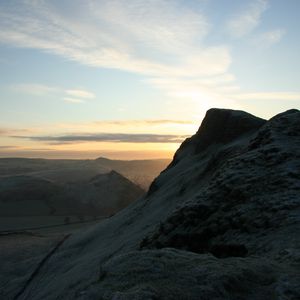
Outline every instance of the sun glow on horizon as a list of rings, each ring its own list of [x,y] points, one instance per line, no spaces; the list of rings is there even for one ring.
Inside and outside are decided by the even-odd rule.
[[[53,127],[47,125],[43,127],[31,128],[21,130],[17,128],[7,129],[7,134],[11,134],[2,140],[9,146],[0,148],[0,157],[15,156],[27,157],[64,158],[68,155],[74,158],[95,158],[101,156],[117,158],[132,159],[138,158],[143,159],[166,158],[172,158],[182,141],[187,137],[195,133],[198,126],[194,123],[190,121],[180,120],[112,120],[108,121],[99,121],[91,123],[73,123],[57,124]],[[19,140],[23,140],[21,146]]]

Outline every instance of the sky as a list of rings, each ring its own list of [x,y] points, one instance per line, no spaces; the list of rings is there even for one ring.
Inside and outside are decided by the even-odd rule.
[[[183,140],[196,132],[207,110],[214,107],[244,110],[266,119],[291,108],[300,108],[300,36],[299,0],[94,0],[0,0],[0,157],[91,158],[102,156],[118,159],[171,158]]]

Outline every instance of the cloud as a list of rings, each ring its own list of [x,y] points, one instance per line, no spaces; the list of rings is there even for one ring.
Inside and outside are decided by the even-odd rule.
[[[116,69],[140,74],[147,78],[146,82],[156,88],[160,88],[168,95],[187,99],[192,95],[193,101],[197,96],[199,101],[208,102],[207,94],[213,95],[207,90],[213,90],[215,86],[229,86],[233,83],[229,81],[218,82],[217,76],[226,76],[231,63],[231,57],[228,46],[222,45],[207,46],[204,41],[210,30],[210,25],[205,15],[192,5],[180,1],[158,0],[133,0],[129,2],[124,0],[82,1],[74,0],[69,6],[67,2],[64,12],[51,1],[13,1],[11,6],[4,7],[0,13],[0,42],[10,44],[18,47],[33,48],[64,57],[82,64],[94,67]],[[70,103],[81,103],[93,94],[79,93],[80,89],[68,90],[69,94],[63,96],[64,100]],[[195,85],[188,85],[187,82],[196,78],[211,80],[210,85],[204,82],[205,87],[198,85],[195,93]],[[156,80],[167,80],[173,78],[177,85],[158,85]],[[72,14],[64,13],[70,9]]]
[[[172,92],[170,93],[175,95],[178,91],[211,90],[215,90],[216,87],[230,86],[234,83],[235,77],[231,74],[228,73],[215,76],[209,76],[196,78],[176,78],[158,77],[144,80],[151,84],[161,89]]]
[[[87,99],[91,99],[95,98],[95,95],[91,92],[84,90],[78,89],[75,89],[71,90],[66,90],[65,93],[70,96],[74,97]]]
[[[47,148],[23,148],[22,151],[56,151],[55,149]]]
[[[94,122],[95,124],[100,125],[108,125],[133,126],[144,125],[149,126],[156,125],[160,126],[161,125],[175,124],[184,125],[189,125],[194,124],[194,122],[186,120],[177,120],[157,119],[149,119],[147,120],[112,120],[98,121]]]
[[[275,30],[274,30],[262,33],[255,36],[252,40],[252,44],[253,44],[258,47],[261,47],[266,48],[271,46],[279,42],[285,34],[287,32],[283,29],[277,29]]]
[[[226,73],[231,63],[229,48],[225,45],[206,46],[204,40],[210,29],[210,25],[203,13],[192,5],[187,4],[183,5],[181,1],[159,0],[133,0],[129,2],[124,0],[82,1],[75,0],[70,3],[66,2],[64,11],[52,2],[27,0],[28,1],[10,1],[14,4],[5,6],[0,4],[0,42],[20,47],[39,49],[46,52],[62,56],[68,59],[90,66],[123,70],[140,74],[153,78],[161,77],[186,78],[204,76],[213,76]],[[72,14],[64,13],[72,9]]]
[[[292,100],[299,101],[300,99],[300,93],[286,92],[262,92],[258,93],[241,93],[234,96],[236,99],[245,100],[279,100],[294,101]]]
[[[44,142],[48,142],[51,144],[63,144],[67,143],[90,142],[115,142],[117,143],[121,142],[126,143],[179,143],[189,136],[170,135],[148,134],[135,134],[113,133],[100,133],[98,134],[75,134],[55,136],[50,135],[48,136],[12,136],[15,138],[28,139],[34,141]]]
[[[29,129],[13,128],[0,128],[0,136],[8,136],[16,134],[24,134],[22,133],[26,134],[26,133],[28,134],[33,133],[33,130]]]
[[[20,93],[28,94],[36,96],[45,96],[51,94],[56,93],[60,91],[60,89],[56,87],[52,87],[47,85],[32,83],[23,83],[25,84],[20,84],[12,85],[11,88],[13,90]]]
[[[212,106],[213,101],[220,102],[218,105],[224,105],[224,103],[222,104],[222,99],[229,95],[230,93],[239,91],[239,87],[235,83],[235,77],[229,73],[219,75],[215,76],[210,76],[195,78],[170,78],[164,77],[147,79],[146,81],[165,92],[165,93],[171,97],[198,100],[209,103],[209,101]]]
[[[0,42],[18,47],[38,49],[91,67],[117,69],[142,75],[146,83],[161,90],[169,96],[198,102],[185,107],[193,107],[191,115],[199,114],[195,110],[201,107],[202,112],[209,106],[224,106],[228,104],[228,99],[242,99],[241,91],[233,75],[229,73],[232,58],[229,46],[221,43],[208,45],[205,40],[211,32],[211,25],[199,6],[192,5],[189,1],[157,0],[103,0],[99,1],[93,0],[82,1],[76,0],[64,2],[63,7],[57,1],[11,0],[9,5],[0,3]],[[268,7],[268,0],[245,1],[244,9],[232,16],[225,26],[230,35],[237,39],[251,34],[259,25],[264,12]],[[96,97],[93,93],[80,88],[59,89],[59,97],[68,103],[81,103]],[[253,39],[260,40],[262,44],[270,45],[280,41],[285,32],[281,28],[257,35]],[[28,87],[22,90],[38,94],[52,93],[56,90],[42,86]]]
[[[54,138],[63,136],[73,136],[76,138],[83,135],[85,139],[93,139],[93,135],[99,136],[99,132],[105,132],[104,136],[107,138],[113,138],[108,134],[117,134],[121,131],[125,131],[128,135],[135,134],[149,134],[149,136],[155,136],[158,127],[161,136],[172,136],[173,132],[176,131],[177,135],[174,136],[183,136],[192,134],[197,128],[199,124],[196,122],[189,120],[161,119],[144,119],[139,120],[105,120],[86,122],[53,123],[41,125],[37,127],[27,128],[16,128],[0,127],[0,137],[9,137],[21,139],[38,140],[40,136],[44,137],[52,137]]]
[[[80,104],[81,103],[85,103],[85,100],[79,99],[78,98],[64,97],[63,99],[65,102],[74,103]]]
[[[9,132],[5,129],[1,129],[0,127],[0,136],[4,136]]]
[[[5,146],[0,146],[0,150],[5,149],[5,150],[8,149],[16,149],[20,147],[16,146],[11,146],[7,145],[9,146],[3,145]]]
[[[263,13],[268,7],[268,0],[256,0],[254,1],[250,1],[250,4],[241,12],[231,17],[227,24],[227,29],[230,34],[231,35],[236,38],[240,38],[250,33],[259,25],[261,17]]]
[[[11,85],[9,89],[19,93],[42,97],[49,96],[53,95],[64,100],[64,101],[72,103],[83,103],[87,100],[95,98],[95,94],[89,91],[82,89],[65,89],[61,87],[55,87],[47,85],[35,83],[24,83],[20,84]]]
[[[229,47],[223,44],[207,45],[204,40],[210,34],[211,26],[201,9],[187,2],[164,0],[133,0],[129,2],[124,0],[82,1],[75,0],[64,4],[64,10],[53,2],[26,0],[16,2],[12,0],[15,5],[0,7],[0,42],[20,47],[39,49],[48,53],[55,54],[88,66],[103,68],[117,69],[143,75],[144,81],[155,88],[159,88],[167,95],[178,98],[183,98],[187,103],[186,108],[191,107],[186,113],[194,117],[204,112],[208,106],[225,106],[226,102],[222,98],[224,94],[237,90],[234,76],[228,72],[232,61]],[[78,88],[64,90],[65,94],[60,97],[65,101],[76,104],[93,98],[94,94]],[[176,111],[174,104],[171,110]],[[73,13],[66,13],[69,9]]]

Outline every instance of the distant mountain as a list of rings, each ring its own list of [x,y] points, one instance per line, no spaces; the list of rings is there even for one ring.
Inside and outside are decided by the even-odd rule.
[[[168,159],[144,160],[132,160],[128,161],[120,160],[112,160],[105,158],[101,157],[95,160],[97,165],[108,169],[115,170],[135,183],[142,187],[143,189],[147,190],[154,179],[159,175],[161,171],[165,169],[171,161]]]
[[[134,160],[130,161],[112,160],[104,158],[100,158],[95,160],[81,160],[37,159],[15,158],[0,158],[0,178],[5,176],[26,175],[41,178],[55,182],[59,184],[81,182],[88,182],[90,179],[98,174],[108,173],[112,170],[115,170],[133,182],[137,184],[145,190],[147,190],[154,178],[158,176],[161,171],[170,163],[170,160],[165,159],[157,160]]]
[[[24,175],[4,177],[0,178],[0,216],[33,216],[66,215],[91,216],[107,216],[122,209],[143,195],[144,191],[136,185],[115,171],[104,174],[99,174],[86,182],[82,182],[63,184],[59,184],[56,182],[36,177]]]
[[[287,299],[292,300],[300,299],[300,235],[300,111],[289,110],[266,121],[242,111],[211,109],[207,113],[197,133],[183,143],[169,166],[152,184],[147,195],[112,217],[88,230],[64,237],[53,248],[42,248],[38,262],[29,252],[24,262],[19,259],[24,250],[11,256],[9,266],[1,275],[0,294],[3,299],[138,299],[161,299],[166,300],[183,299],[196,300],[203,299],[218,300],[222,299],[239,300]],[[0,262],[6,262],[9,255],[9,250],[7,255]],[[16,268],[19,272],[12,272]]]
[[[59,184],[68,183],[72,183],[81,181],[85,182],[100,173],[108,173],[110,170],[95,164],[93,160],[71,160],[49,159],[39,159],[17,158],[0,158],[0,178],[6,176],[26,175],[50,180]]]

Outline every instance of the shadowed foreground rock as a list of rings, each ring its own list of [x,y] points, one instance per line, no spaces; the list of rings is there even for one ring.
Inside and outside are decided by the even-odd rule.
[[[228,110],[214,109],[208,111],[198,132],[182,144],[169,167],[154,181],[147,195],[116,215],[87,231],[72,235],[43,266],[17,299],[191,299],[237,299],[286,299],[293,300],[300,299],[300,243],[299,239],[300,225],[300,111],[291,110],[276,116],[267,122],[244,112]],[[29,275],[24,268],[25,276],[8,274],[12,280],[2,285],[1,295],[6,299],[13,299]],[[15,257],[10,264],[19,263]],[[38,263],[33,259],[30,266]]]

